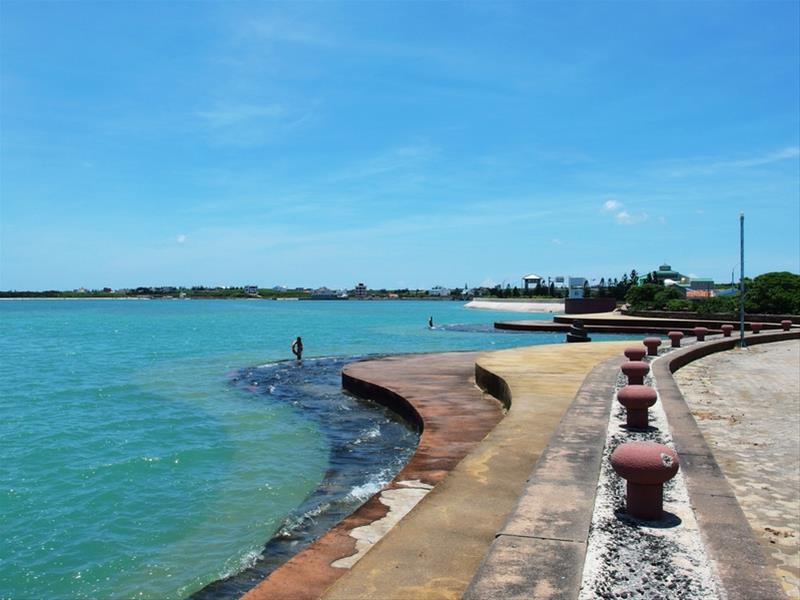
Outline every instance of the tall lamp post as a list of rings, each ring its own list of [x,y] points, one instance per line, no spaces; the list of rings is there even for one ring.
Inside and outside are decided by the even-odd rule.
[[[744,265],[744,215],[743,211],[740,215],[740,337],[739,348],[745,348],[746,346],[744,337],[745,301]]]

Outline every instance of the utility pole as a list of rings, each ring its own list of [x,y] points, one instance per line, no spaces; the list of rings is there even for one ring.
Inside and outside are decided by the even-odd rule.
[[[739,347],[743,349],[746,345],[744,338],[745,301],[744,267],[744,215],[743,211],[740,215],[740,338]]]

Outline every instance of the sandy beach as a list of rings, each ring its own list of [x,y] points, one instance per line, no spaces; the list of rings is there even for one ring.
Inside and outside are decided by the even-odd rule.
[[[466,308],[490,310],[510,312],[533,313],[555,313],[564,311],[564,301],[543,302],[529,301],[510,301],[488,300],[472,300],[465,305]]]

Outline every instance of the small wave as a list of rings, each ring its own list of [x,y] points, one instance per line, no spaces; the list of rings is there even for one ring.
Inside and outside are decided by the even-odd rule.
[[[369,440],[375,439],[381,435],[380,426],[376,424],[375,426],[361,433],[352,443],[354,445],[358,445],[363,443]]]
[[[323,502],[300,515],[287,518],[274,536],[284,539],[291,539],[299,537],[297,534],[307,527],[311,523],[315,523],[318,517],[327,512],[332,505],[328,502]]]
[[[384,468],[372,476],[368,481],[363,484],[355,486],[351,489],[347,496],[348,497],[358,501],[365,501],[383,489],[383,488],[391,479],[396,469],[390,468]]]
[[[241,556],[238,560],[234,559],[229,562],[230,567],[218,575],[218,579],[226,579],[235,575],[245,570],[253,567],[262,559],[263,555],[259,552],[253,551],[249,551],[245,555]]]
[[[375,481],[371,481],[362,485],[356,486],[352,488],[348,495],[354,499],[359,500],[366,500],[381,490],[384,484]]]

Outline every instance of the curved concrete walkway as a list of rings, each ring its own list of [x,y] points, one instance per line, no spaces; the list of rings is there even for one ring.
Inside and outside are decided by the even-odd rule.
[[[461,597],[509,513],[517,503],[531,471],[588,374],[596,364],[620,354],[630,341],[586,344],[564,344],[514,349],[484,355],[477,360],[478,366],[501,376],[510,389],[513,402],[508,415],[424,499],[345,575],[326,592],[323,598],[345,600],[388,598],[395,600],[408,598],[453,599]]]
[[[800,341],[792,340],[711,355],[685,366],[675,374],[675,379],[716,460],[730,484],[773,570],[790,598],[800,598],[800,438]]]

